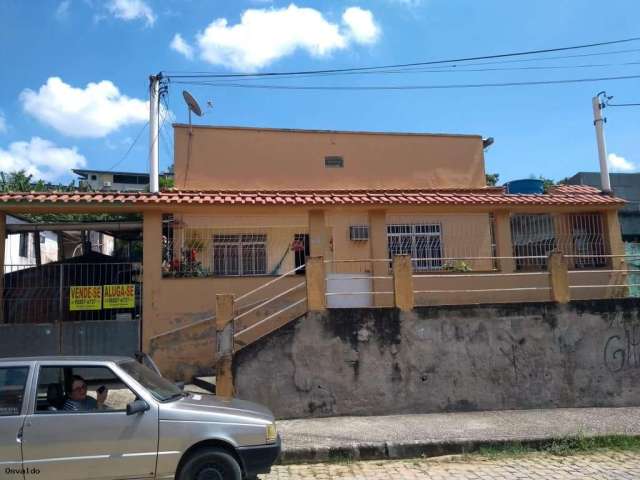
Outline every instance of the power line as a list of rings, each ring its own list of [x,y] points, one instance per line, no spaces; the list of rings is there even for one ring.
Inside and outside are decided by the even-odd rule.
[[[623,76],[588,78],[533,81],[510,82],[500,83],[456,84],[426,85],[399,85],[357,86],[347,86],[291,85],[245,84],[213,82],[179,81],[173,82],[177,84],[238,88],[257,89],[288,90],[346,90],[350,91],[367,90],[419,90],[442,89],[488,88],[527,86],[566,84],[639,79],[640,75],[628,75]]]
[[[139,139],[141,135],[146,128],[149,124],[148,120],[142,127],[135,138],[132,142],[127,150],[120,160],[118,160],[115,164],[111,166],[108,170],[111,171],[114,169],[124,161],[127,157]]]
[[[609,45],[633,42],[640,40],[640,36],[623,39],[563,47],[504,53],[499,54],[436,60],[398,64],[363,67],[356,67],[336,69],[313,70],[282,72],[244,73],[231,73],[227,74],[213,73],[199,73],[182,75],[178,74],[174,75],[167,74],[168,79],[175,78],[231,78],[254,77],[270,77],[317,74],[370,71],[375,70],[394,68],[400,68],[432,65],[502,58],[557,52],[597,47]]]
[[[640,103],[624,103],[620,104],[606,103],[606,106],[609,107],[623,107],[640,106]]]

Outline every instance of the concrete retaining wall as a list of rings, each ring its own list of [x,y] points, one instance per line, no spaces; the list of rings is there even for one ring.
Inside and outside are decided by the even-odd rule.
[[[640,299],[612,299],[573,302],[568,305],[541,303],[514,305],[494,305],[421,307],[407,313],[389,309],[350,309],[311,313],[237,353],[234,362],[237,396],[267,404],[279,418],[532,408],[640,405]]]

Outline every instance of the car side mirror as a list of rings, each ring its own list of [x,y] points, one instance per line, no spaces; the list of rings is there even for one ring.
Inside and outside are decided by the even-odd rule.
[[[132,415],[142,413],[150,409],[149,405],[146,401],[142,400],[135,400],[126,405],[126,415]]]

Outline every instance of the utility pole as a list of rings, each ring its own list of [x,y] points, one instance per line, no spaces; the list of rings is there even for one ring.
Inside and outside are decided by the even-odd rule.
[[[601,181],[601,187],[604,193],[611,193],[611,188],[608,168],[606,147],[604,135],[604,124],[606,120],[602,115],[602,111],[605,107],[604,99],[601,102],[601,96],[607,97],[605,92],[601,92],[592,98],[592,104],[594,116],[594,123],[596,134],[600,167]]]
[[[149,125],[150,135],[149,156],[150,192],[155,193],[159,192],[159,161],[158,152],[159,130],[159,101],[160,81],[162,77],[161,72],[158,75],[150,76],[150,93],[149,97],[150,109]]]

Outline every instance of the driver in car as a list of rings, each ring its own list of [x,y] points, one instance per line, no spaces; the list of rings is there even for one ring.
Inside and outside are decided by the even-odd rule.
[[[70,393],[63,406],[63,410],[68,411],[80,411],[103,410],[106,408],[104,403],[107,398],[108,391],[106,387],[102,386],[97,391],[97,400],[87,395],[87,384],[83,377],[74,374]]]

